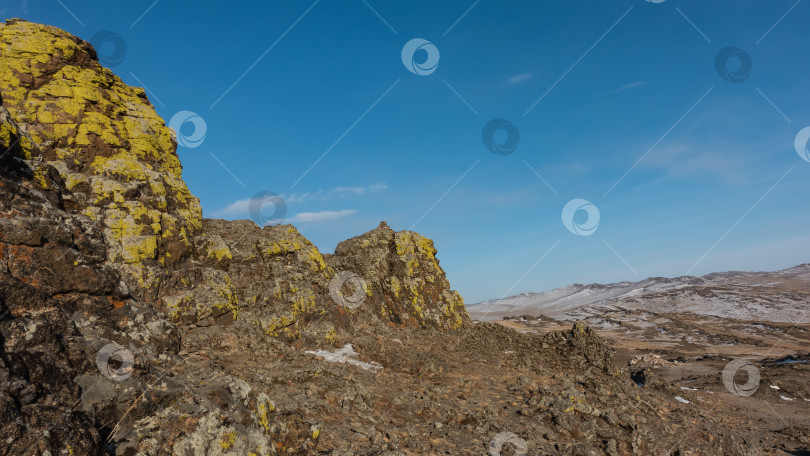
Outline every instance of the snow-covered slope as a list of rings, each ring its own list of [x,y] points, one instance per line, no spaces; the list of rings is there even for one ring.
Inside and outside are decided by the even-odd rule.
[[[616,309],[643,310],[658,313],[691,312],[697,314],[737,319],[782,322],[810,322],[810,263],[775,272],[735,272],[715,273],[700,277],[687,276],[674,278],[649,278],[639,282],[623,282],[605,285],[595,284],[586,285],[576,284],[546,292],[521,294],[497,300],[487,301],[468,306],[468,311],[472,318],[478,320],[495,320],[506,316],[529,315],[543,315],[562,320],[581,320]]]

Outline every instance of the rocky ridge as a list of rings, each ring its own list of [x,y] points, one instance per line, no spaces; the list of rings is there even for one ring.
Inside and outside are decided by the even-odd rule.
[[[100,451],[103,437],[114,437],[110,423],[128,413],[127,402],[152,389],[133,375],[121,382],[110,383],[89,360],[106,344],[114,343],[134,353],[134,373],[145,373],[178,357],[182,328],[234,326],[230,331],[247,331],[290,342],[304,338],[310,344],[329,347],[348,337],[354,324],[376,324],[461,329],[471,324],[459,295],[450,291],[430,240],[412,232],[395,233],[385,226],[364,235],[368,239],[386,238],[389,243],[372,261],[393,265],[390,269],[367,278],[362,306],[354,313],[335,303],[328,290],[337,268],[350,265],[360,274],[374,269],[360,251],[344,247],[327,262],[315,246],[289,225],[260,228],[250,221],[203,220],[198,200],[191,195],[182,179],[173,133],[155,112],[143,89],[130,87],[99,63],[92,45],[57,28],[12,19],[0,27],[0,134],[3,204],[0,220],[0,266],[3,276],[2,321],[6,375],[9,386],[7,423],[16,423],[17,432],[7,428],[12,454],[29,447],[53,452],[71,447],[87,454]],[[30,411],[44,401],[49,407],[64,408],[68,419],[74,410],[82,410],[84,432],[71,437],[48,432],[47,421]],[[63,371],[55,395],[33,394],[46,380],[31,374],[41,369]],[[161,402],[175,397],[169,387],[144,410],[128,410],[131,418],[156,410]],[[45,352],[26,363],[22,353]],[[41,421],[39,436],[31,421]],[[40,438],[51,433],[50,444]]]

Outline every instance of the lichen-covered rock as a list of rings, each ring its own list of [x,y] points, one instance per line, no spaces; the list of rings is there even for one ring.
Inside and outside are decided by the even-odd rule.
[[[107,249],[100,224],[86,216],[65,211],[65,206],[74,199],[57,171],[41,160],[40,151],[4,108],[0,107],[0,217],[0,418],[0,431],[6,454],[61,454],[66,451],[76,454],[100,454],[105,445],[97,423],[118,419],[130,404],[122,401],[122,395],[113,393],[115,383],[104,377],[93,362],[98,348],[113,341],[125,344],[139,354],[134,369],[143,369],[159,354],[175,352],[179,346],[179,334],[160,314],[130,298],[117,270],[107,262]],[[91,383],[97,399],[89,409],[86,385]],[[145,389],[141,381],[133,377],[129,386],[134,389]],[[83,385],[79,377],[91,382]]]
[[[395,232],[383,221],[377,228],[362,235],[342,242],[336,247],[334,255],[326,255],[327,264],[337,271],[349,271],[359,275],[365,281],[367,298],[359,309],[372,312],[378,320],[402,325],[434,328],[459,329],[469,326],[470,322],[462,298],[457,292],[450,289],[450,285],[436,257],[436,250],[431,240],[414,232],[408,231]]]
[[[335,331],[334,320],[340,318],[340,308],[329,298],[328,287],[335,272],[325,264],[324,258],[317,248],[291,225],[267,226],[261,229],[249,220],[231,221],[205,219],[203,223],[204,243],[207,247],[200,255],[212,265],[223,268],[229,276],[239,307],[239,319],[244,323],[249,323],[265,334],[294,341],[305,335],[322,339],[329,333]]]
[[[335,343],[339,332],[350,333],[354,325],[372,325],[391,324],[430,328],[459,329],[469,326],[470,322],[460,295],[452,290],[436,258],[432,241],[416,233],[405,231],[396,233],[383,222],[377,229],[339,244],[334,255],[324,255],[291,225],[268,226],[261,228],[249,221],[204,220],[199,260],[226,271],[239,306],[238,318],[257,327],[265,334],[290,340],[304,338]],[[335,299],[335,285],[341,271],[351,272],[362,278],[365,286],[358,291],[360,298],[355,306]]]
[[[241,315],[265,333],[295,339],[301,337],[302,323],[319,335],[334,334],[334,325],[349,326],[346,309],[336,305],[329,295],[329,284],[337,271],[327,264],[317,248],[290,226],[259,228],[245,222],[209,222],[204,231],[200,207],[183,182],[173,133],[155,112],[142,89],[129,87],[108,70],[100,67],[92,45],[57,28],[12,19],[0,27],[0,94],[11,115],[28,135],[24,141],[40,146],[35,152],[29,146],[26,157],[56,169],[67,189],[65,209],[98,222],[107,244],[106,257],[115,267],[133,295],[152,303],[179,324],[225,323],[240,318],[240,306],[247,311]],[[406,325],[460,329],[469,323],[460,295],[450,290],[430,240],[410,232],[395,233],[383,227],[341,245],[331,261],[340,269],[355,272],[368,281],[368,301],[356,312],[373,320]],[[43,189],[47,179],[35,178]],[[34,167],[35,177],[43,174]]]
[[[123,275],[132,292],[149,300],[155,300],[167,266],[177,265],[190,255],[192,247],[191,239],[201,228],[201,211],[198,200],[191,195],[181,177],[181,169],[172,132],[154,110],[143,89],[129,87],[108,70],[99,65],[95,51],[90,44],[56,28],[18,20],[11,20],[0,26],[0,95],[5,106],[20,126],[40,148],[36,155],[58,171],[76,201],[66,208],[100,222],[109,246],[107,255]]]

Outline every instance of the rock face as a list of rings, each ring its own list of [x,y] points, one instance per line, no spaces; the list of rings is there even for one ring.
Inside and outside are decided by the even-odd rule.
[[[340,244],[333,255],[323,255],[291,225],[260,227],[248,221],[203,220],[198,202],[183,183],[173,134],[156,114],[142,89],[131,88],[99,64],[90,44],[54,28],[13,19],[0,28],[0,308],[0,455],[198,455],[356,455],[483,454],[493,438],[510,429],[529,441],[531,453],[607,454],[702,453],[744,454],[740,436],[689,409],[661,411],[662,393],[638,389],[630,378],[611,368],[612,356],[591,331],[580,327],[539,340],[493,325],[471,325],[460,296],[450,289],[431,240],[409,231],[395,232],[385,225]],[[678,428],[694,429],[687,443]],[[342,346],[334,357],[321,355]]]
[[[191,240],[201,229],[201,210],[198,200],[191,195],[181,177],[181,167],[172,133],[150,104],[143,89],[129,87],[108,70],[101,67],[91,45],[59,29],[12,19],[0,28],[0,82],[3,104],[20,126],[40,148],[40,157],[59,172],[75,199],[65,208],[74,213],[82,214],[100,223],[109,247],[108,258],[117,266],[133,294],[149,301],[155,301],[166,270],[188,258],[193,248]]]
[[[452,291],[436,256],[436,251],[431,240],[416,233],[408,231],[395,232],[383,221],[379,227],[360,236],[342,242],[335,248],[335,255],[326,255],[326,263],[336,269],[354,272],[365,280],[368,305],[364,305],[364,310],[369,311],[380,320],[406,326],[457,329],[469,326],[470,322],[461,297],[457,292]]]
[[[125,413],[127,404],[122,401],[145,389],[142,383],[134,379],[127,384],[129,392],[124,393],[114,387],[95,392],[96,396],[108,396],[106,401],[90,401],[86,373],[90,372],[103,380],[94,363],[98,349],[116,340],[140,355],[135,369],[141,370],[159,354],[176,352],[179,347],[179,333],[161,314],[129,297],[116,268],[110,265],[101,226],[86,216],[70,213],[64,209],[74,200],[58,172],[41,159],[39,150],[31,139],[11,118],[5,108],[0,108],[0,187],[0,342],[0,433],[7,445],[5,454],[56,454],[69,447],[77,454],[97,454],[103,447],[100,422],[114,420]]]

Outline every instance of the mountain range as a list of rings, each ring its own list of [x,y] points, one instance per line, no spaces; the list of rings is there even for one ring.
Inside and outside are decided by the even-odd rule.
[[[655,277],[636,282],[622,282],[611,284],[575,284],[545,292],[530,292],[495,300],[468,305],[468,311],[472,318],[484,321],[496,320],[505,316],[524,315],[542,315],[560,320],[581,320],[620,309],[676,313],[689,312],[701,315],[748,320],[758,320],[778,322],[810,322],[810,263],[774,272],[725,272],[709,274],[701,277],[687,276],[672,278]]]

